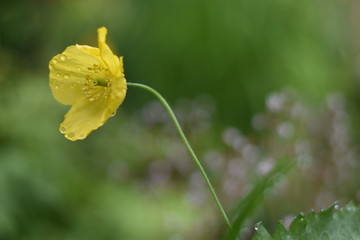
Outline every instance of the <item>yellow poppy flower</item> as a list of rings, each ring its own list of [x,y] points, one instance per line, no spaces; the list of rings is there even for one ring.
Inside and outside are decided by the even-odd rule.
[[[72,106],[65,116],[64,120],[60,126],[60,132],[64,134],[67,139],[74,141],[86,138],[91,132],[101,126],[112,116],[113,116],[125,97],[127,89],[123,66],[123,58],[113,54],[106,42],[107,29],[104,27],[98,29],[98,48],[92,47],[85,45],[73,45],[66,48],[64,52],[53,57],[49,64],[50,74],[49,76],[52,93],[56,100],[63,104]]]

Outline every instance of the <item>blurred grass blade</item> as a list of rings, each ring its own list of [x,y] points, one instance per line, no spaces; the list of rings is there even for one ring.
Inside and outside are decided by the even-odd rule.
[[[229,230],[225,233],[224,240],[235,240],[239,235],[239,233],[244,224],[245,221],[252,216],[262,203],[264,200],[264,192],[268,189],[274,186],[277,181],[280,177],[284,175],[293,167],[295,162],[288,159],[277,160],[277,163],[271,172],[270,172],[256,183],[252,190],[241,200],[233,211],[232,215],[233,223],[233,229]]]

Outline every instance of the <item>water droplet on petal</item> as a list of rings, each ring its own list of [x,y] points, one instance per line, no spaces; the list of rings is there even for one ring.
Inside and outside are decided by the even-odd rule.
[[[58,73],[55,75],[58,77],[62,76]]]
[[[95,100],[92,96],[89,100],[91,102]]]
[[[60,57],[59,57],[61,61],[64,61],[68,58],[64,55],[60,55]]]
[[[51,65],[49,65],[49,70],[53,70],[53,66]]]
[[[55,85],[55,89],[58,89],[60,87],[57,85]]]
[[[80,66],[78,69],[77,67],[77,71],[81,71],[81,70]]]
[[[67,137],[70,138],[74,138],[75,137],[75,133],[73,132],[69,132],[71,133],[67,134]]]
[[[56,59],[54,59],[51,61],[55,64],[59,63],[58,62]]]
[[[64,127],[60,127],[60,131],[62,134],[66,133],[66,130],[68,130]]]
[[[116,114],[116,112],[114,112],[110,115],[113,116],[117,115]]]
[[[71,76],[68,74],[64,74],[64,78],[67,79]]]

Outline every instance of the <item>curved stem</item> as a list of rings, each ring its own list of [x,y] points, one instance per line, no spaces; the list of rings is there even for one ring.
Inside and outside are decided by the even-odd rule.
[[[137,83],[129,83],[128,81],[127,85],[130,86],[138,87],[146,90],[150,92],[156,96],[164,106],[168,112],[176,127],[178,131],[183,142],[187,148],[195,163],[202,175],[209,189],[214,200],[224,219],[227,225],[231,228],[232,228],[232,226],[220,202],[210,181],[205,171],[193,150],[185,135],[184,134],[182,129],[176,117],[171,108],[167,102],[157,91],[150,87],[146,85]]]

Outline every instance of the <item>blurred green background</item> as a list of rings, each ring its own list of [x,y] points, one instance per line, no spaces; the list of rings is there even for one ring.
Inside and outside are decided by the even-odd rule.
[[[53,99],[48,83],[48,61],[74,43],[97,46],[96,28],[103,26],[109,28],[108,41],[115,54],[124,56],[125,72],[128,81],[148,84],[163,94],[175,108],[176,113],[196,151],[207,169],[221,199],[229,211],[241,200],[257,181],[266,175],[279,158],[286,157],[297,163],[293,170],[270,190],[265,192],[266,200],[248,222],[243,234],[244,239],[251,236],[253,224],[261,218],[270,229],[278,219],[283,219],[286,223],[296,212],[325,207],[337,200],[342,204],[351,201],[360,201],[359,156],[358,152],[360,119],[358,54],[359,40],[357,25],[359,4],[355,1],[325,0],[273,0],[269,1],[247,0],[89,0],[17,1],[3,0],[0,4],[0,239],[143,239],[152,240],[219,239],[224,230],[222,221],[201,178],[162,107],[151,95],[139,89],[129,88],[127,96],[117,115],[83,141],[70,142],[59,133],[58,128],[68,107],[61,105]]]

